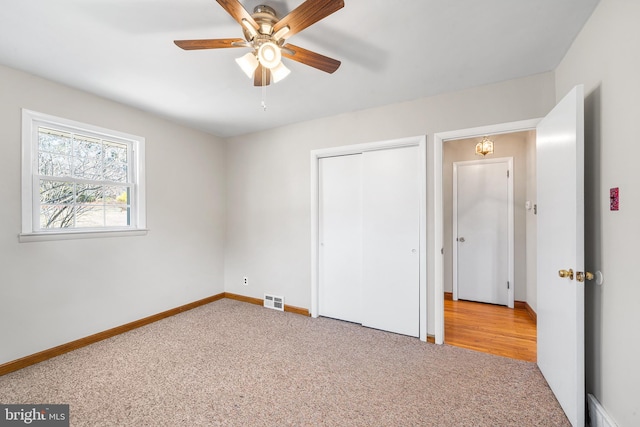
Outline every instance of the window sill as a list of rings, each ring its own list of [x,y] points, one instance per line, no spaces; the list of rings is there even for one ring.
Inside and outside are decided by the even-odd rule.
[[[30,233],[22,233],[18,235],[19,242],[24,243],[42,241],[73,240],[80,239],[105,238],[112,237],[121,237],[142,236],[147,235],[149,229],[133,229],[131,230],[110,230],[98,231],[94,230],[90,231],[76,231],[54,232]]]

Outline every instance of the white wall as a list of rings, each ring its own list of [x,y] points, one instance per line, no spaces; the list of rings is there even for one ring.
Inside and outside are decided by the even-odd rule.
[[[594,394],[617,424],[622,427],[640,425],[640,343],[635,334],[640,323],[640,287],[638,283],[638,238],[640,234],[640,183],[638,123],[640,115],[640,25],[640,3],[636,0],[602,0],[590,19],[577,38],[556,71],[556,98],[560,100],[575,84],[585,84],[585,146],[586,266],[590,271],[602,270],[605,280],[602,287],[587,282],[585,289],[586,310],[586,369],[587,391]],[[613,187],[620,187],[620,210],[616,212],[609,211],[609,189]]]
[[[194,301],[223,292],[225,189],[224,143],[212,136],[187,129],[133,109],[14,70],[0,65],[0,202],[0,364]],[[146,137],[147,225],[150,230],[147,236],[23,243],[17,242],[21,227],[20,158],[21,142],[21,107],[86,123]]]
[[[526,218],[524,205],[526,198],[527,160],[526,139],[528,131],[490,136],[494,143],[494,154],[490,157],[513,157],[514,163],[513,173],[514,181],[514,294],[516,301],[526,301],[527,293],[526,273],[527,269],[526,260]],[[452,292],[453,258],[452,252],[454,248],[453,239],[453,162],[481,159],[475,153],[475,145],[482,138],[474,138],[443,142],[443,219],[444,231],[443,235],[445,252],[444,257],[444,292]]]
[[[554,84],[552,72],[530,77],[358,112],[336,116],[229,139],[227,148],[228,220],[225,259],[225,291],[260,298],[267,292],[285,296],[286,304],[309,308],[311,296],[310,281],[310,151],[314,149],[392,139],[427,134],[430,147],[427,154],[431,163],[433,133],[528,119],[544,116],[554,105]],[[428,222],[427,239],[433,236],[433,206],[427,205]],[[433,301],[429,301],[429,333],[433,333]],[[428,200],[432,195],[432,167],[428,166]],[[428,265],[430,293],[433,292],[433,267]],[[249,285],[245,287],[241,283],[243,275],[249,277]]]

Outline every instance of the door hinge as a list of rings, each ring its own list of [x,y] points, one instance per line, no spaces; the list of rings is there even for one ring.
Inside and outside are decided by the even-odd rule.
[[[510,289],[510,283],[511,282],[507,281],[507,289]]]
[[[510,172],[511,171],[507,170],[507,178],[511,177],[510,176]]]

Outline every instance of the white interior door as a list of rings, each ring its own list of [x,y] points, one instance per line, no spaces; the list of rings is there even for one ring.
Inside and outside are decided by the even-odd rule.
[[[509,158],[454,163],[454,247],[457,251],[454,255],[454,298],[495,304],[513,306],[513,302],[509,298],[512,285],[510,278],[510,241],[509,229],[512,198],[509,192],[513,187],[509,185],[511,178]]]
[[[585,421],[584,348],[584,284],[576,280],[578,272],[584,272],[584,130],[584,88],[577,85],[537,126],[537,164],[538,224],[537,251],[538,263],[537,306],[538,310],[537,351],[538,365],[573,426],[583,426]],[[559,270],[573,271],[573,276],[564,278],[559,277]]]
[[[361,323],[362,265],[362,154],[323,158],[319,160],[319,278],[322,291],[319,296],[319,315],[353,322]]]
[[[412,336],[419,337],[419,287],[420,229],[419,150],[417,146],[365,152],[363,156],[363,296],[362,324],[366,326]]]

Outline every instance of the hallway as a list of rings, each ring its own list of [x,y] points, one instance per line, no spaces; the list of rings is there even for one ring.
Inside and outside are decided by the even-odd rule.
[[[536,324],[522,304],[516,303],[516,308],[512,309],[502,306],[466,301],[452,301],[450,294],[445,294],[444,308],[445,312],[445,343],[451,345],[526,361],[535,362],[536,358],[537,335]]]

